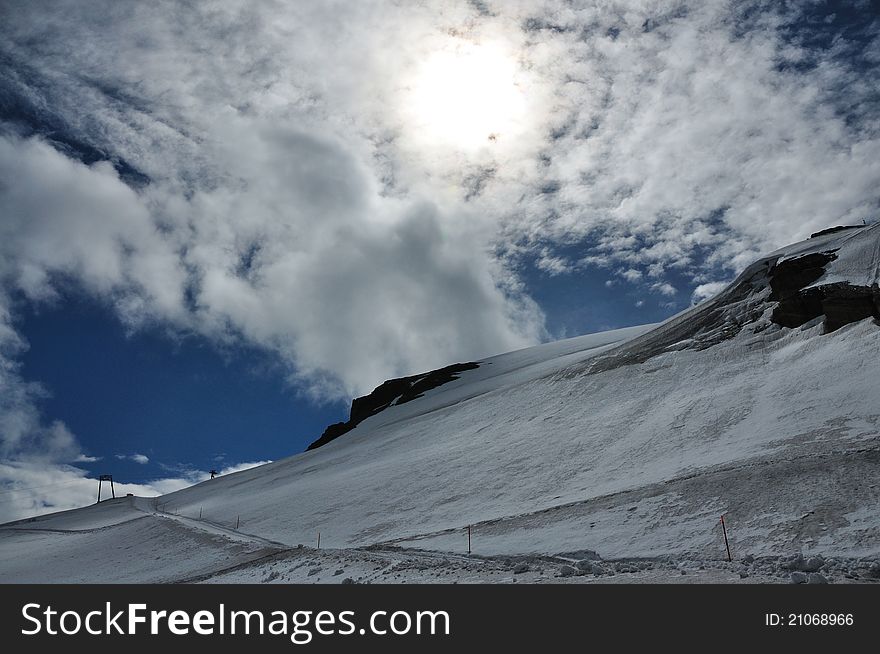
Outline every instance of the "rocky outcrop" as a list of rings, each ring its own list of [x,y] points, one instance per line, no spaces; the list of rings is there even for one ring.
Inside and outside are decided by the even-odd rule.
[[[387,380],[367,395],[352,400],[349,421],[336,423],[327,427],[320,438],[309,445],[307,450],[312,450],[325,444],[354,429],[360,422],[392,405],[399,405],[423,396],[425,392],[459,378],[459,373],[478,368],[480,364],[475,362],[455,364],[423,374]]]
[[[785,260],[772,268],[769,281],[771,289],[770,299],[779,301],[796,294],[802,289],[820,279],[824,273],[826,265],[837,258],[836,249],[828,252],[814,253]]]
[[[795,328],[824,315],[823,322],[825,333],[832,332],[847,324],[871,317],[880,319],[880,294],[876,285],[872,287],[855,285],[845,282],[809,286],[822,277],[825,271],[825,266],[836,258],[835,251],[821,252],[785,260],[773,268],[770,273],[771,299],[778,302],[771,316],[773,322],[785,327]]]
[[[822,317],[825,333],[830,333],[847,324],[872,317],[880,321],[880,291],[870,275],[854,274],[849,282],[845,276],[853,271],[853,250],[866,249],[864,240],[879,239],[873,226],[838,226],[812,234],[814,238],[842,232],[853,232],[852,237],[862,237],[864,242],[853,244],[848,233],[837,239],[817,243],[813,251],[799,256],[786,256],[784,252],[761,259],[745,269],[733,283],[715,297],[665,322],[661,326],[589,360],[580,368],[572,368],[569,374],[595,374],[628,365],[639,364],[666,352],[685,349],[702,350],[734,337],[749,325],[756,335],[770,326],[765,317],[769,313],[770,322],[789,328],[795,328]],[[865,259],[864,269],[875,270],[880,259],[880,242],[874,242],[875,252],[871,260]],[[839,256],[846,264],[832,273],[833,282],[820,283],[827,271],[840,263]]]

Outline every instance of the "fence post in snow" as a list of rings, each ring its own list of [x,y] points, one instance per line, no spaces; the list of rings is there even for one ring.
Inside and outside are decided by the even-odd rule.
[[[238,530],[239,528],[240,520],[240,516],[241,515],[237,516],[236,526],[235,529]]]
[[[471,527],[469,524],[467,528],[468,538],[468,548],[467,553],[471,555]]]
[[[318,531],[317,534],[317,545],[316,549],[320,549],[321,535],[320,531]]]
[[[200,507],[199,518],[201,521],[202,517],[202,507]]]
[[[726,528],[723,513],[720,518],[721,523],[724,536],[725,543],[727,551],[728,562],[732,561],[729,544],[727,536]]]

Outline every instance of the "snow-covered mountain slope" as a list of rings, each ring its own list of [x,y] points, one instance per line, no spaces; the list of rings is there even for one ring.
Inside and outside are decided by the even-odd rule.
[[[880,341],[877,280],[880,273],[880,225],[826,233],[773,253],[751,265],[720,295],[663,323],[580,337],[494,357],[403,403],[383,398],[353,429],[310,451],[261,467],[218,478],[160,498],[157,503],[123,500],[112,523],[103,524],[105,504],[0,528],[0,580],[40,580],[53,551],[84,552],[103,545],[115,549],[120,570],[129,556],[176,562],[168,575],[183,579],[207,577],[212,566],[246,570],[249,560],[300,543],[313,544],[319,531],[323,548],[352,548],[382,544],[463,553],[470,524],[474,552],[483,555],[551,555],[588,549],[610,558],[689,554],[709,560],[726,556],[718,517],[725,513],[734,556],[767,556],[802,551],[857,557],[880,556],[880,440],[880,386],[875,382]],[[193,556],[194,543],[207,541],[203,556]],[[156,580],[141,571],[126,578]]]

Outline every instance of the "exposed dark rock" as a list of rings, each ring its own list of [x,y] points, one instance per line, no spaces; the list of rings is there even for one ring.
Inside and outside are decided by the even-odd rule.
[[[778,302],[771,316],[773,322],[785,327],[793,328],[798,327],[814,319],[824,316],[824,329],[826,333],[832,332],[847,324],[871,317],[880,318],[880,294],[877,287],[858,286],[841,282],[806,288],[821,278],[828,263],[837,258],[835,251],[816,253],[785,260],[770,270],[771,299]]]
[[[780,299],[771,316],[771,321],[784,327],[793,328],[798,327],[822,315],[822,291],[816,287],[800,292],[796,292],[786,297]]]
[[[327,427],[321,437],[309,445],[307,450],[312,450],[325,444],[352,430],[365,419],[380,412],[390,406],[403,404],[423,396],[426,392],[459,378],[459,373],[478,368],[480,364],[475,362],[453,364],[427,373],[385,381],[368,395],[353,399],[348,422],[335,423]]]
[[[772,321],[783,326],[792,328],[800,326],[820,316],[824,316],[824,329],[826,333],[832,332],[847,324],[871,317],[880,319],[880,294],[877,287],[855,286],[844,282],[809,288],[780,300],[771,317]]]
[[[837,258],[836,251],[810,254],[785,260],[773,267],[770,273],[771,300],[781,300],[796,293],[819,279],[824,274],[826,265]]]
[[[824,294],[822,305],[825,320],[824,324],[826,332],[832,332],[847,324],[871,317],[880,319],[880,294],[877,287],[854,286],[847,284],[836,284],[823,287]]]
[[[307,451],[321,446],[348,432],[356,426],[351,424],[350,422],[337,422],[327,427],[320,438],[309,445]]]

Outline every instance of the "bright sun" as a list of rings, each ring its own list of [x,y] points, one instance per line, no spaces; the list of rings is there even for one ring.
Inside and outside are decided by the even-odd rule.
[[[410,106],[412,123],[418,133],[419,140],[432,144],[449,146],[465,150],[471,150],[512,138],[521,130],[525,109],[525,97],[517,82],[517,68],[514,61],[499,48],[487,45],[460,44],[456,49],[437,52],[428,57],[422,65],[411,87]]]

